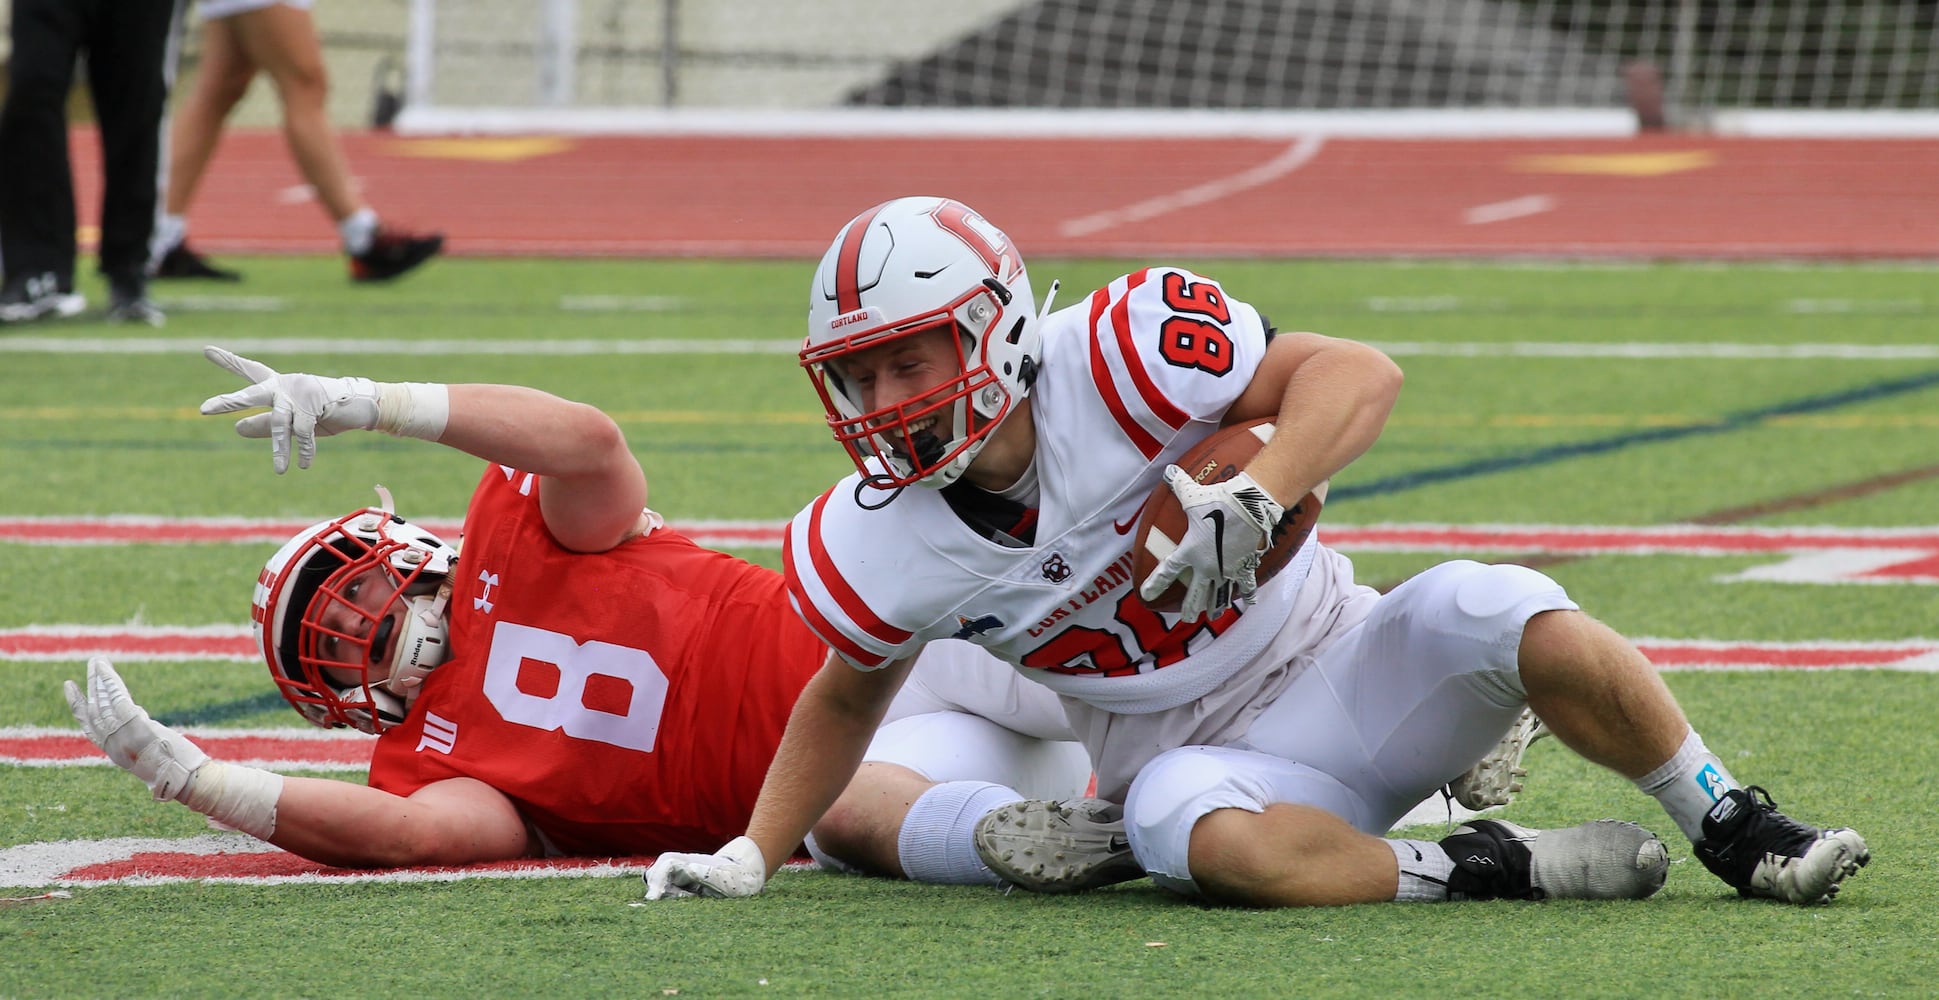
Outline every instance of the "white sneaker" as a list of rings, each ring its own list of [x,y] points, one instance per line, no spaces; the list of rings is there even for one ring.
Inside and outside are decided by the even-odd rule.
[[[1516,721],[1487,755],[1447,786],[1448,795],[1465,808],[1476,811],[1509,804],[1515,793],[1523,789],[1527,771],[1521,764],[1522,757],[1533,742],[1550,734],[1550,730],[1526,707]]]
[[[1132,854],[1124,830],[1121,807],[1098,798],[1068,801],[1026,800],[1002,806],[985,815],[975,826],[974,842],[980,858],[1004,881],[1035,892],[1062,893],[1081,891],[1144,877],[1145,873]]]

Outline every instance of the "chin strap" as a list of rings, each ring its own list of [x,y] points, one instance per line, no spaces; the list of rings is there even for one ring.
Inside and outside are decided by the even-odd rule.
[[[445,614],[453,587],[447,579],[438,588],[435,595],[421,595],[407,599],[409,608],[404,631],[398,642],[392,661],[389,677],[381,686],[389,693],[401,698],[399,717],[407,710],[430,671],[449,658],[448,631]]]

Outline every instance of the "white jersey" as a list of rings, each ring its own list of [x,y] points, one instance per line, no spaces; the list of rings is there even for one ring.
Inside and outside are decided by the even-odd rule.
[[[1138,598],[1132,574],[1131,533],[1164,468],[1211,433],[1251,380],[1266,351],[1267,332],[1255,308],[1226,297],[1217,283],[1180,268],[1153,267],[1119,278],[1081,302],[1045,318],[1041,372],[1031,391],[1040,493],[1033,544],[1019,547],[992,540],[963,523],[937,489],[909,488],[893,499],[851,475],[806,507],[789,525],[783,558],[792,602],[809,626],[854,666],[871,670],[912,655],[927,641],[952,637],[972,641],[1067,697],[1115,713],[1151,713],[1183,705],[1207,695],[1257,656],[1298,611],[1294,606],[1317,549],[1316,538],[1249,600],[1206,621],[1153,611]]]

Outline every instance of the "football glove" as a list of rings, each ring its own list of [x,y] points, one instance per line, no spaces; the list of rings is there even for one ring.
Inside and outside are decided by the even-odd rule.
[[[351,430],[368,430],[377,427],[382,385],[369,379],[329,377],[300,373],[282,374],[264,364],[213,346],[204,348],[205,358],[254,384],[246,388],[207,399],[200,405],[200,413],[210,415],[267,407],[269,412],[242,417],[235,425],[238,433],[248,439],[270,438],[274,468],[279,475],[288,469],[292,439],[295,444],[298,467],[307,469],[314,458],[317,438]]]
[[[758,846],[748,837],[742,836],[726,844],[716,854],[668,853],[660,855],[645,873],[646,898],[650,900],[695,895],[719,898],[747,897],[757,894],[764,888],[767,875],[767,864]]]
[[[1177,547],[1140,584],[1140,596],[1153,601],[1175,581],[1184,578],[1186,589],[1179,612],[1188,619],[1219,611],[1257,591],[1255,570],[1268,547],[1272,529],[1284,515],[1284,508],[1243,471],[1220,483],[1200,484],[1175,464],[1165,468],[1164,480],[1177,497],[1187,517],[1187,531]]]
[[[179,733],[152,720],[133,700],[109,660],[97,656],[88,660],[86,692],[70,679],[62,684],[66,700],[83,733],[118,766],[134,774],[149,787],[155,799],[186,801],[196,770],[211,760],[200,748]]]

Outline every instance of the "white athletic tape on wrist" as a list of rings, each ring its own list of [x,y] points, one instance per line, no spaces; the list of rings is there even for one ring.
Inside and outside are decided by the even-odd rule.
[[[432,441],[439,441],[447,425],[449,416],[449,396],[447,387],[441,383],[384,383],[379,385],[379,403],[375,429],[400,437],[409,437]]]
[[[266,841],[275,833],[276,809],[285,782],[282,774],[210,760],[196,770],[189,788],[181,800],[187,806],[226,826]]]

